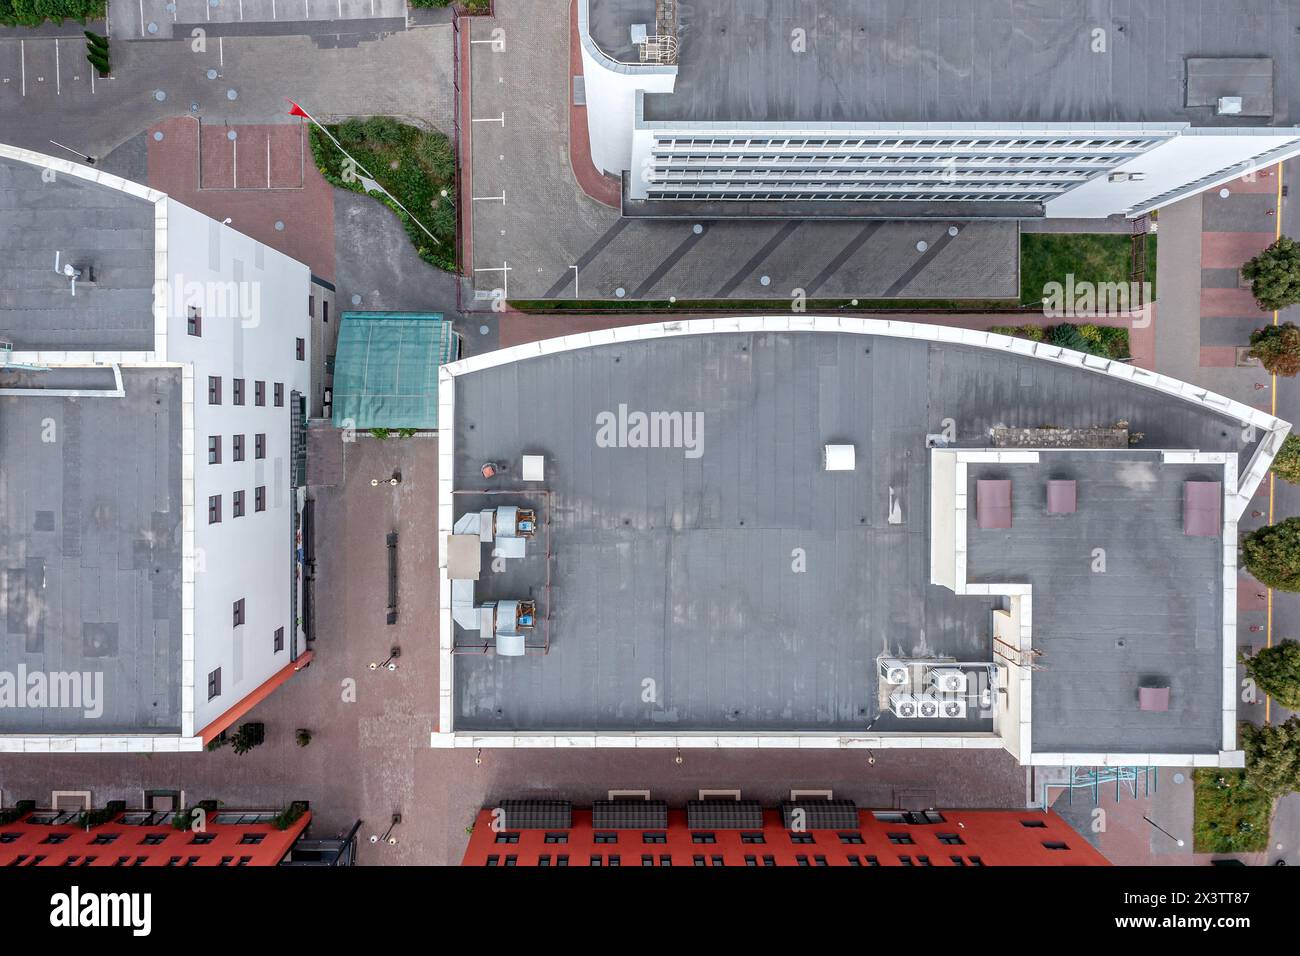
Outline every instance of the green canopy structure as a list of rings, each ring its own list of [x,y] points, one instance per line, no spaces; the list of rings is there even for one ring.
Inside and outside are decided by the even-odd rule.
[[[332,418],[335,426],[365,430],[374,428],[431,430],[438,428],[438,366],[457,359],[460,343],[451,323],[441,313],[343,312],[340,326],[334,366]]]

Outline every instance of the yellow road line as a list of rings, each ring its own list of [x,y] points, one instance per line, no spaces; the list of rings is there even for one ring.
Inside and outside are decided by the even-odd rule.
[[[1275,210],[1275,240],[1281,238],[1283,168],[1283,164],[1279,163],[1276,167],[1277,173],[1277,184]],[[1267,591],[1266,647],[1273,647],[1273,591],[1270,587]],[[1274,501],[1275,479],[1270,469],[1269,478],[1269,504],[1268,521],[1271,526],[1274,522]],[[1271,414],[1277,415],[1277,377],[1274,373],[1271,377]],[[1265,724],[1269,723],[1271,716],[1271,696],[1265,695]],[[1279,310],[1273,310],[1273,326],[1279,325]]]

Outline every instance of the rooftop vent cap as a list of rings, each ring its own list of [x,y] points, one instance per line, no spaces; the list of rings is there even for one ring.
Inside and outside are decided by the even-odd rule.
[[[825,444],[824,449],[824,470],[829,471],[855,471],[855,446],[851,444]]]

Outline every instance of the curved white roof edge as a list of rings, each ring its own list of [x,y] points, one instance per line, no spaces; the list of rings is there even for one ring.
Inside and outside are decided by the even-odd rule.
[[[604,52],[590,35],[590,15],[589,8],[590,0],[578,0],[578,31],[580,43],[583,49],[599,67],[612,72],[633,75],[676,75],[678,71],[677,65],[655,64],[626,64],[614,59]]]
[[[0,157],[26,163],[42,169],[47,169],[98,184],[156,204],[166,199],[167,195],[162,192],[93,167],[27,149],[0,143]]]
[[[1244,427],[1258,428],[1264,435],[1250,463],[1243,468],[1234,510],[1239,514],[1262,481],[1291,425],[1275,416],[1190,383],[1128,364],[1051,345],[978,330],[896,320],[823,315],[786,314],[674,320],[592,331],[532,342],[477,355],[440,367],[440,380],[546,355],[592,347],[670,337],[720,333],[771,332],[833,332],[906,338],[974,347],[1075,367],[1152,389],[1237,420]],[[441,389],[439,422],[454,422],[454,389]]]
[[[452,377],[531,358],[584,348],[669,337],[721,333],[770,332],[833,332],[905,338],[976,347],[1072,366],[1155,389],[1264,430],[1290,429],[1290,424],[1263,411],[1186,382],[1122,362],[1066,349],[1055,345],[978,330],[896,320],[827,315],[785,314],[675,320],[591,331],[536,341],[476,355],[442,366],[442,377]]]

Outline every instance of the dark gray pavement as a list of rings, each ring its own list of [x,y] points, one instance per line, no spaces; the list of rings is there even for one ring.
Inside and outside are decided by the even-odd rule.
[[[197,52],[191,38],[112,43],[112,77],[92,77],[84,57],[85,38],[34,37],[17,31],[0,36],[0,139],[10,144],[57,153],[49,139],[98,156],[164,118],[195,112],[207,123],[271,123],[287,115],[286,98],[299,102],[322,121],[356,115],[390,114],[448,132],[451,128],[451,25],[443,21],[343,45],[327,36],[287,35],[208,37]]]

